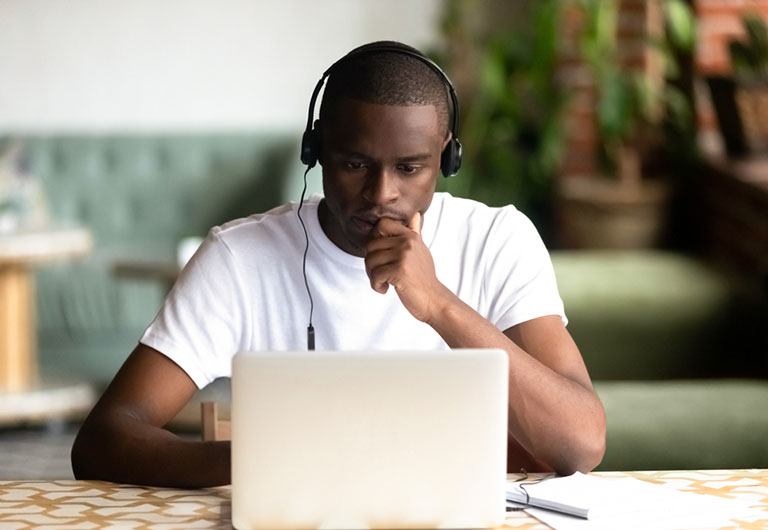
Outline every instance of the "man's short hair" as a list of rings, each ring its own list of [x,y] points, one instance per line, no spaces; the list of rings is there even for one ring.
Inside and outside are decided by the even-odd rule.
[[[399,106],[434,105],[438,114],[439,125],[448,135],[450,118],[448,89],[442,77],[428,65],[413,56],[388,50],[372,50],[340,61],[332,70],[327,81],[321,104],[319,117],[322,124],[332,123],[339,100],[347,98],[370,103]],[[384,41],[376,44],[384,44],[409,50],[420,55],[418,50],[397,42]]]

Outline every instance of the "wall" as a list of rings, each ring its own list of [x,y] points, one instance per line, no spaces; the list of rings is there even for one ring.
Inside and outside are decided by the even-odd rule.
[[[565,138],[564,157],[560,173],[565,176],[592,175],[598,171],[597,162],[598,135],[595,114],[596,98],[594,82],[588,69],[581,61],[579,47],[579,36],[584,24],[579,8],[572,1],[566,8],[561,47],[562,53],[559,75],[562,84],[571,99],[564,118]],[[661,19],[657,0],[619,0],[619,17],[617,24],[618,53],[623,65],[629,70],[644,70],[651,75],[661,77],[661,67],[658,58],[648,52],[647,40],[649,32],[656,33]]]
[[[728,75],[730,71],[727,44],[730,39],[744,35],[740,17],[746,13],[757,13],[768,19],[768,0],[692,0],[698,24],[695,60],[697,117],[700,131],[700,142],[704,150],[712,152],[721,152],[723,148],[708,90],[703,81],[703,75]],[[566,175],[580,175],[594,173],[596,169],[595,159],[597,142],[594,115],[595,98],[593,85],[578,57],[575,36],[581,23],[577,11],[570,9],[563,34],[563,54],[561,76],[564,85],[572,96],[570,108],[566,116],[566,148],[561,174]],[[649,8],[655,4],[646,0],[620,0],[621,10],[619,40],[627,66],[648,67],[648,58],[638,51],[642,46],[644,32],[649,22]]]
[[[207,130],[218,129],[303,128],[310,93],[326,67],[350,49],[365,42],[385,38],[405,41],[424,48],[436,40],[441,0],[389,0],[385,2],[374,0],[284,0],[264,1],[242,0],[1,0],[0,13],[0,131]]]
[[[703,74],[730,74],[730,66],[728,57],[727,44],[730,39],[744,35],[740,17],[746,13],[756,13],[768,19],[768,0],[695,0],[694,4],[699,21],[699,36],[696,59],[696,66],[698,71]]]

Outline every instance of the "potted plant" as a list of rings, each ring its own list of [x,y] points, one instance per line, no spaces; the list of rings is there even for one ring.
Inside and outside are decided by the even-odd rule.
[[[565,97],[556,77],[559,58],[557,46],[561,27],[562,0],[529,0],[524,2],[451,0],[445,4],[442,24],[447,46],[443,52],[433,54],[450,72],[461,98],[461,139],[464,149],[462,169],[458,178],[441,181],[441,188],[457,195],[473,198],[495,206],[512,204],[532,218],[546,240],[552,234],[551,211],[554,176],[560,163],[562,144],[562,119]]]
[[[735,157],[768,151],[768,29],[763,18],[755,14],[747,14],[741,19],[746,34],[744,39],[735,39],[729,42],[729,52],[732,70],[732,77],[711,77],[707,79],[712,95],[713,102],[726,149],[729,155]]]
[[[647,35],[644,45],[652,60],[645,68],[627,68],[622,62],[618,38],[619,2],[615,0],[577,0],[576,4],[583,17],[580,45],[581,59],[594,84],[596,126],[598,138],[599,175],[563,175],[558,187],[561,238],[566,246],[579,247],[626,248],[653,247],[660,243],[664,230],[668,204],[673,192],[672,180],[658,174],[649,174],[649,155],[664,142],[663,131],[668,123],[684,124],[690,121],[692,113],[688,100],[677,87],[668,82],[667,78],[676,74],[673,49],[693,46],[693,18],[689,8],[682,0],[650,0],[647,5],[652,17],[654,7],[662,15],[657,33]]]

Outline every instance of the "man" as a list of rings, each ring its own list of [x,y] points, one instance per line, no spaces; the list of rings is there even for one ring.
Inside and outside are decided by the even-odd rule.
[[[435,193],[442,153],[452,139],[447,81],[412,49],[394,42],[360,48],[331,68],[314,135],[323,172],[324,198],[312,198],[302,206],[310,243],[305,269],[313,297],[318,349],[392,349],[501,348],[509,353],[509,470],[553,469],[562,474],[590,470],[601,461],[605,445],[605,417],[579,352],[568,332],[549,257],[534,227],[515,207],[490,208],[475,202]],[[230,375],[232,355],[241,350],[282,350],[306,348],[308,302],[302,271],[305,239],[293,204],[214,228],[175,285],[164,306],[83,425],[71,452],[76,477],[155,485],[194,487],[220,485],[230,482],[230,442],[195,442],[181,439],[162,428],[200,388],[217,377]]]

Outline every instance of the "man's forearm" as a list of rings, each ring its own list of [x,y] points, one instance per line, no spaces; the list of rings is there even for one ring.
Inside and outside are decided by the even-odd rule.
[[[189,488],[218,486],[230,483],[230,443],[226,441],[208,442],[185,440],[168,431],[131,418],[122,417],[101,421],[90,417],[79,433],[72,450],[72,465],[76,479],[93,479],[144,485]]]
[[[524,351],[500,330],[451,293],[444,296],[441,307],[428,322],[451,348],[501,348],[509,354],[509,428],[522,445],[537,458],[552,466],[559,474],[569,474],[575,471],[589,471],[599,463],[604,452],[605,434],[605,419],[602,406],[592,389],[558,373]]]

